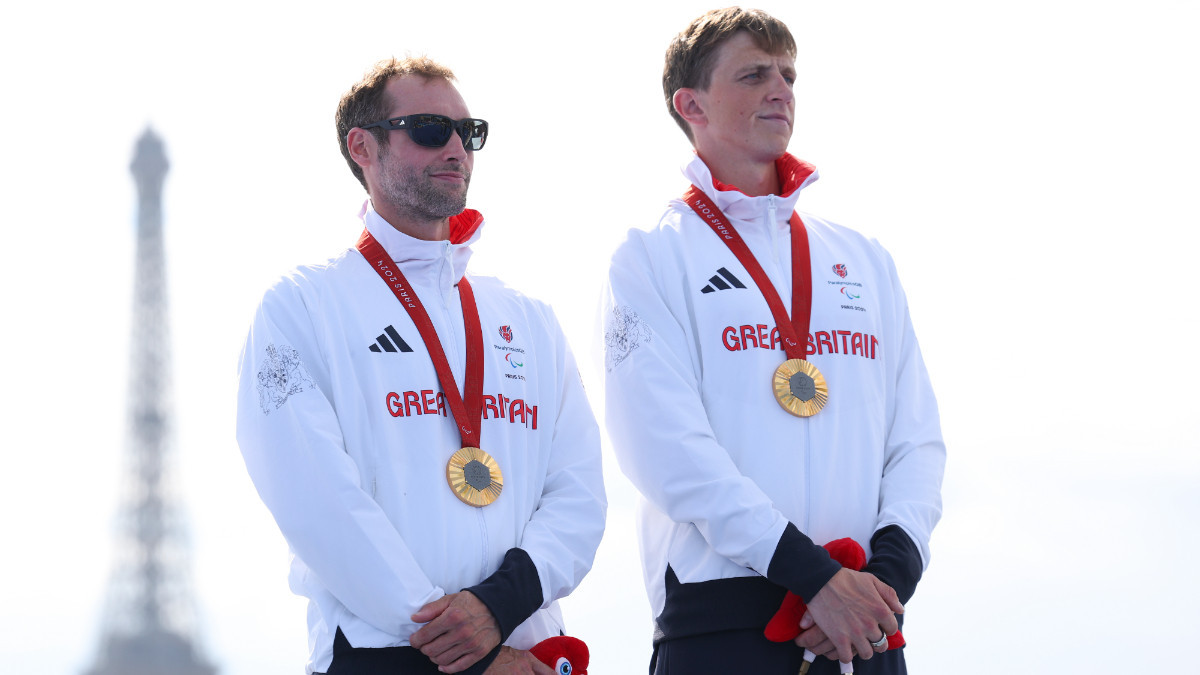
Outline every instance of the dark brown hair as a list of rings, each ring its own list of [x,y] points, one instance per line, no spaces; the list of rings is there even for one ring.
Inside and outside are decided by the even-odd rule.
[[[749,33],[758,48],[771,55],[786,54],[795,59],[797,49],[793,36],[783,22],[760,10],[729,7],[708,12],[696,19],[673,39],[666,52],[663,76],[663,88],[667,107],[671,115],[690,140],[694,141],[690,127],[674,108],[673,99],[674,93],[683,87],[705,91],[710,86],[716,53],[721,44],[741,30]]]
[[[426,57],[392,58],[378,62],[340,98],[335,115],[335,121],[340,149],[353,174],[366,189],[366,184],[362,169],[350,156],[347,143],[347,135],[351,129],[384,119],[395,104],[387,94],[386,87],[390,80],[397,77],[417,75],[428,80],[438,78],[453,82],[456,78],[450,69]],[[386,147],[388,143],[388,133],[386,129],[374,128],[370,130],[381,145]]]

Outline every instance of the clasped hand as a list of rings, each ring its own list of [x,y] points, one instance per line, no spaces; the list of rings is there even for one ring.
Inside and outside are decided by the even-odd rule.
[[[871,643],[881,635],[892,635],[900,629],[895,614],[903,614],[904,608],[893,589],[871,574],[842,568],[807,604],[808,611],[801,620],[801,633],[795,640],[796,644],[817,654],[848,663],[856,654],[863,659],[870,659],[874,652]]]
[[[426,624],[410,636],[410,644],[425,655],[445,673],[457,673],[469,668],[485,656],[500,643],[500,631],[495,619],[485,604],[469,591],[446,595],[420,608],[412,617],[413,622]]]
[[[458,673],[472,666],[489,653],[500,641],[499,627],[487,606],[468,590],[444,596],[420,608],[412,617],[413,621],[427,624],[410,636],[410,645],[422,652],[445,673]],[[504,646],[485,672],[485,675],[555,675],[553,669],[540,662],[529,652]]]

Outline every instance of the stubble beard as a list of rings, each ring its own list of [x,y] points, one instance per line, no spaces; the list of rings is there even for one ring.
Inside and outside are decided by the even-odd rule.
[[[425,167],[421,172],[411,166],[403,166],[382,172],[379,185],[380,196],[398,211],[408,212],[416,219],[430,221],[451,217],[460,214],[465,208],[471,173],[461,165]],[[463,174],[464,184],[461,189],[450,185],[438,185],[438,179],[433,178],[431,174],[446,170],[452,170]],[[380,161],[387,158],[386,150],[380,153]]]

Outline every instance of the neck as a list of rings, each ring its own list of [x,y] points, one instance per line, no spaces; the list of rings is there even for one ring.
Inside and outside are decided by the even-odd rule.
[[[449,218],[430,217],[426,215],[403,212],[382,203],[376,203],[372,200],[373,207],[380,216],[395,229],[407,235],[420,240],[435,241],[449,240],[450,235]]]
[[[749,196],[761,196],[779,193],[781,188],[777,170],[774,161],[764,163],[751,160],[740,160],[723,157],[721,153],[706,153],[697,149],[697,153],[705,163],[716,180],[735,187]]]

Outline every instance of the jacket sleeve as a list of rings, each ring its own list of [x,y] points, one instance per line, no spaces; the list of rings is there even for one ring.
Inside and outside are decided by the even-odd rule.
[[[417,609],[445,593],[433,585],[419,567],[406,544],[376,502],[361,486],[358,468],[347,453],[335,409],[329,394],[329,367],[301,292],[286,280],[267,293],[258,311],[241,356],[236,435],[251,479],[292,550],[335,598],[354,614],[385,633],[406,637],[420,626],[409,619]]]
[[[877,533],[897,525],[916,547],[904,547],[920,555],[918,560],[905,562],[904,567],[921,571],[928,566],[930,534],[942,515],[941,489],[946,453],[941,433],[939,414],[931,383],[915,336],[906,298],[891,258],[884,252],[891,277],[898,334],[901,338],[894,374],[894,387],[889,393],[888,409],[889,414]],[[911,579],[911,586],[915,587],[916,579]]]
[[[676,522],[694,524],[715,552],[744,567],[749,567],[809,601],[839,568],[826,551],[793,526],[752,480],[742,475],[714,434],[702,403],[697,366],[685,326],[691,324],[681,299],[672,306],[667,296],[669,271],[656,274],[654,260],[637,234],[626,241],[613,257],[604,302],[606,394],[606,423],[620,467],[646,499]]]
[[[555,345],[557,415],[550,430],[552,446],[541,498],[524,531],[520,545],[529,555],[537,569],[543,592],[543,607],[571,592],[590,569],[603,534],[607,504],[603,483],[598,426],[585,394],[577,365],[559,325],[547,307],[547,330]]]

